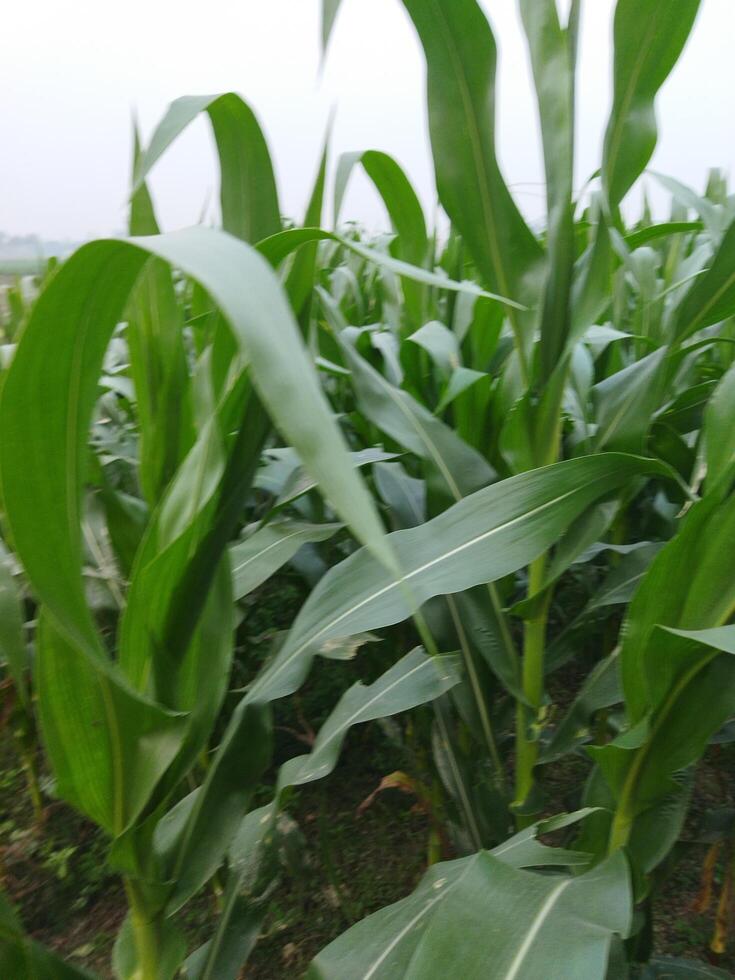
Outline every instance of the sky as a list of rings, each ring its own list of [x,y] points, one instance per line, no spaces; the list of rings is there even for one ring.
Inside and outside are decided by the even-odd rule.
[[[26,0],[2,5],[3,52],[0,61],[0,231],[76,241],[124,230],[131,150],[131,119],[135,111],[146,139],[170,101],[181,95],[237,91],[250,103],[261,121],[273,156],[284,214],[300,218],[311,188],[331,106],[337,106],[331,153],[370,149],[389,151],[405,167],[430,215],[436,202],[426,124],[423,54],[400,0],[343,0],[325,70],[320,74],[320,0],[106,0]],[[709,166],[719,166],[735,177],[735,0],[704,0],[688,46],[658,98],[659,142],[651,167],[701,188]],[[482,0],[499,44],[499,153],[505,177],[530,220],[538,221],[543,212],[542,166],[527,55],[514,0]],[[584,0],[578,86],[578,187],[597,168],[610,99],[612,0]],[[204,119],[186,132],[155,169],[150,181],[161,224],[166,231],[196,223],[206,207],[215,208],[217,181],[211,135]],[[342,213],[376,231],[388,225],[379,201],[365,177],[355,176]],[[650,181],[659,209],[664,201]]]

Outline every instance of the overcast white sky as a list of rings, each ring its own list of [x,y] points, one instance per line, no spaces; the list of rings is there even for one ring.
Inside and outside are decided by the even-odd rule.
[[[423,56],[400,0],[344,0],[325,72],[319,81],[319,0],[66,0],[25,0],[2,4],[3,43],[0,64],[0,229],[14,234],[37,233],[45,237],[82,239],[123,229],[129,168],[131,111],[137,110],[146,137],[170,101],[180,95],[237,90],[252,104],[262,122],[274,157],[284,213],[300,217],[309,191],[330,106],[338,104],[332,151],[378,148],[392,153],[404,165],[429,210],[435,205],[425,119]],[[693,35],[658,100],[660,141],[652,166],[700,187],[709,166],[718,165],[735,174],[735,0],[704,0]],[[530,217],[539,215],[543,193],[535,111],[530,88],[527,58],[517,16],[517,0],[483,0],[500,46],[500,153],[506,177]],[[578,104],[580,143],[577,177],[580,184],[596,168],[610,97],[612,0],[584,0]],[[187,133],[155,170],[152,185],[163,227],[170,229],[197,222],[205,201],[217,195],[209,127],[203,122]],[[342,213],[379,229],[386,221],[368,182],[355,180]]]

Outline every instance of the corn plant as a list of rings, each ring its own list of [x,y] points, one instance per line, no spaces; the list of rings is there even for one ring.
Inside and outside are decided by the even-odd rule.
[[[130,230],[148,235],[87,245],[63,266],[34,304],[3,384],[3,506],[6,537],[21,560],[39,608],[33,681],[45,747],[59,794],[93,820],[111,837],[110,862],[124,876],[130,911],[115,948],[115,968],[119,976],[149,978],[175,975],[186,953],[174,913],[217,872],[245,814],[254,788],[270,759],[269,700],[300,686],[307,662],[241,701],[197,790],[181,796],[206,747],[227,689],[233,638],[233,581],[239,598],[275,568],[271,548],[258,548],[255,535],[230,551],[271,425],[266,405],[316,479],[329,486],[329,501],[390,569],[396,562],[315,377],[285,293],[264,257],[230,234],[204,229],[159,236],[145,185],[134,186]],[[323,761],[312,771],[303,759],[289,778],[303,782],[328,772],[348,725],[434,698],[456,680],[451,659],[429,659],[416,649],[363,696],[360,687],[349,693],[350,715],[336,719],[314,751]],[[100,413],[99,389],[110,385],[109,345],[114,333],[129,368],[116,384],[133,402],[140,435],[137,473],[130,475],[130,459],[111,452],[123,425],[89,456],[89,426],[97,412],[97,429],[114,421]],[[106,543],[115,548],[119,615],[112,625],[101,622],[84,581],[85,498],[94,487]],[[240,222],[242,237],[271,232],[266,215],[223,193],[223,213]],[[8,917],[9,962],[26,961],[30,971],[43,969],[44,955],[23,940]],[[262,151],[260,131],[245,103],[230,97],[241,117],[228,135]],[[183,315],[199,317],[202,306],[208,336],[192,337]],[[301,541],[334,533],[335,524],[301,530]],[[196,971],[209,976],[220,953],[206,953]],[[37,469],[18,465],[31,438]],[[273,179],[266,153],[259,179]],[[299,387],[301,409],[287,393]],[[130,483],[138,486],[143,498],[130,497]],[[253,123],[249,132],[239,129],[243,118]],[[180,287],[192,296],[182,305]],[[281,222],[275,206],[269,219]]]
[[[288,832],[280,815],[292,787],[330,775],[350,726],[431,703],[415,724],[433,797],[441,800],[457,858],[433,864],[413,895],[355,925],[317,956],[308,974],[316,978],[442,977],[457,967],[478,978],[659,976],[691,967],[651,957],[651,905],[686,816],[695,764],[733,714],[735,581],[728,558],[735,528],[735,332],[735,207],[717,173],[703,195],[656,174],[673,199],[670,221],[625,224],[620,205],[650,160],[656,141],[655,96],[684,48],[699,0],[617,0],[613,97],[598,184],[584,200],[573,194],[575,71],[581,1],[561,20],[554,0],[519,0],[537,95],[547,186],[547,218],[542,234],[531,231],[502,178],[495,146],[495,38],[477,0],[402,0],[426,54],[429,122],[438,195],[451,224],[446,239],[428,226],[417,196],[397,161],[376,150],[349,154],[338,161],[334,191],[337,217],[353,170],[362,167],[384,200],[393,234],[367,242],[358,231],[321,228],[328,153],[325,148],[302,226],[284,226],[267,145],[252,109],[234,93],[174,101],[145,147],[135,133],[129,239],[89,243],[53,272],[23,320],[0,394],[0,478],[4,540],[21,565],[36,612],[31,686],[17,628],[0,639],[29,716],[37,716],[57,792],[109,835],[111,864],[124,878],[130,911],[116,943],[113,968],[122,978],[235,978],[256,942]],[[396,662],[371,686],[353,685],[326,721],[308,754],[287,761],[274,776],[271,802],[253,809],[254,790],[271,765],[271,705],[303,685],[317,656],[340,658],[377,632],[390,641]],[[342,560],[310,567],[311,589],[294,621],[228,708],[235,604],[308,546],[338,539]],[[161,234],[145,180],[172,142],[201,113],[211,122],[219,160],[221,226]],[[8,975],[78,976],[31,941],[3,904],[0,937]],[[587,784],[569,812],[546,818],[545,775],[571,753],[588,761]],[[211,940],[190,952],[179,926],[180,909],[213,881],[221,897]],[[546,680],[577,654],[590,634],[596,647],[590,673],[563,714],[551,703]],[[574,578],[589,582],[586,600],[570,617],[555,599]],[[326,46],[339,3],[323,3]],[[539,841],[548,833],[562,834],[563,847]]]

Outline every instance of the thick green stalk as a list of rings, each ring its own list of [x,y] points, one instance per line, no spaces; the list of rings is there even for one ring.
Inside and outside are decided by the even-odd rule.
[[[159,934],[156,922],[148,913],[144,899],[137,885],[130,879],[125,879],[125,889],[129,906],[137,956],[138,968],[134,976],[136,980],[158,980],[159,952]]]
[[[549,586],[541,599],[539,607],[531,618],[526,621],[523,634],[522,686],[527,705],[517,702],[516,707],[516,779],[515,802],[519,806],[525,803],[533,788],[533,771],[538,760],[538,740],[528,737],[528,712],[532,710],[534,722],[538,720],[544,695],[544,655],[546,651],[546,631],[553,587]],[[547,406],[547,414],[541,416],[539,430],[540,435],[549,427],[549,440],[541,440],[549,449],[537,453],[537,466],[545,466],[558,460],[561,440],[561,397],[564,386],[559,386],[556,400]],[[545,552],[528,566],[528,597],[534,596],[543,590],[549,553]],[[516,822],[520,830],[534,822],[532,814],[518,814]]]

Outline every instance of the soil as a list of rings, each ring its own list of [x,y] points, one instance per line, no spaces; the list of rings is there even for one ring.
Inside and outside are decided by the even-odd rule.
[[[291,980],[301,976],[315,954],[355,921],[411,892],[426,868],[429,823],[410,796],[397,790],[382,791],[363,813],[358,809],[384,776],[397,768],[396,750],[376,723],[352,730],[335,773],[327,779],[296,792],[289,809],[305,838],[302,869],[273,893],[260,940],[242,976],[250,980]],[[125,913],[125,900],[118,879],[105,870],[106,843],[99,832],[66,805],[48,799],[44,827],[34,828],[33,814],[12,739],[7,729],[0,733],[0,883],[32,936],[74,962],[108,979],[112,945]],[[714,877],[714,900],[707,911],[697,911],[703,864],[710,844],[695,842],[701,837],[704,814],[713,807],[735,806],[735,789],[731,776],[735,755],[732,745],[712,748],[699,769],[696,793],[676,864],[656,897],[654,943],[657,953],[694,958],[735,973],[735,923],[731,923],[729,951],[716,957],[709,949],[723,869],[720,863]],[[575,805],[587,768],[582,758],[573,758],[554,767],[553,783],[546,786],[561,809]],[[296,735],[306,716],[318,726],[318,712],[308,699],[290,705],[288,715],[279,720],[278,757],[305,751]],[[215,897],[208,891],[188,909],[184,922],[194,949],[209,936],[215,913]],[[333,671],[345,675],[334,687],[343,687],[350,672],[350,665],[334,663]]]

